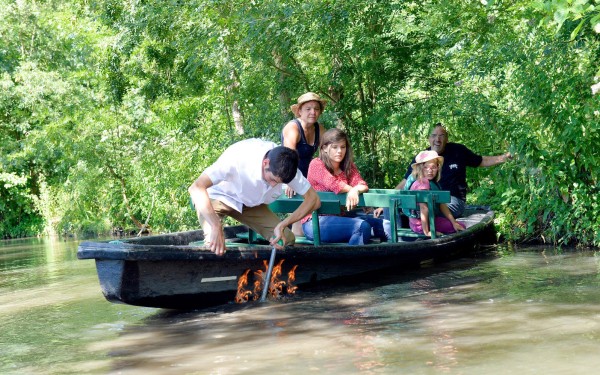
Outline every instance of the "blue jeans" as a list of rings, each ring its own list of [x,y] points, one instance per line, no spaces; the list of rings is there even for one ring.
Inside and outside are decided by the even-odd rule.
[[[447,204],[448,207],[454,218],[460,218],[463,214],[465,209],[466,203],[466,202],[454,196],[451,196],[451,202]]]
[[[346,242],[350,245],[362,245],[368,243],[371,238],[371,229],[373,231],[374,236],[380,238],[382,242],[386,241],[391,238],[391,226],[389,221],[367,216],[361,218],[357,217],[349,217],[329,215],[319,216],[319,223],[321,239],[322,243],[341,243]],[[306,237],[310,240],[314,240],[312,224],[312,219],[303,224],[303,229]]]

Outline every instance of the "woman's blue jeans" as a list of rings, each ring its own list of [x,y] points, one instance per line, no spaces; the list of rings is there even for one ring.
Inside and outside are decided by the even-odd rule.
[[[371,231],[373,231],[373,235],[384,242],[391,238],[391,226],[389,221],[368,216],[358,217],[349,217],[330,215],[319,216],[320,237],[322,242],[327,243],[343,243],[347,242],[350,245],[362,245],[368,243],[371,238]],[[306,237],[310,240],[314,239],[311,219],[303,224],[303,229]]]

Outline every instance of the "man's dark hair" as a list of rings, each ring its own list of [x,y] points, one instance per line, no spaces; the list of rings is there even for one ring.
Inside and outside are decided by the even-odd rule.
[[[266,158],[269,159],[269,169],[273,175],[281,179],[283,183],[288,183],[293,180],[297,172],[299,157],[297,151],[284,146],[279,146],[274,148],[267,153]]]

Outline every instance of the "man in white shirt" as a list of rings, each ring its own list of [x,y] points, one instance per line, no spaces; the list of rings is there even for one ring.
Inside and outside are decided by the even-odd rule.
[[[320,207],[320,201],[318,195],[298,169],[298,155],[296,151],[271,142],[258,139],[248,139],[234,144],[227,148],[215,163],[208,167],[188,189],[204,232],[206,245],[219,256],[225,253],[225,241],[221,219],[227,215],[250,227],[266,239],[270,239],[270,243],[277,248],[283,248],[277,243],[282,238],[284,245],[293,245],[296,237],[287,227]],[[303,196],[304,202],[290,215],[282,221],[268,208],[268,204],[276,200],[283,192],[282,183],[288,184],[294,191]]]

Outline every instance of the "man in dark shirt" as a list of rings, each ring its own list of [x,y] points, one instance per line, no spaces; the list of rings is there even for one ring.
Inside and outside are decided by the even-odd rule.
[[[427,149],[436,151],[439,155],[444,157],[444,161],[441,174],[440,185],[443,190],[447,190],[451,192],[451,202],[448,207],[455,218],[462,216],[466,203],[467,192],[466,171],[466,167],[487,167],[497,165],[503,163],[512,158],[512,154],[509,152],[495,156],[481,156],[473,152],[464,145],[456,143],[448,142],[448,135],[444,125],[438,122],[432,130],[429,136],[429,141],[430,147]],[[404,178],[395,189],[403,189],[408,177],[412,172],[411,164],[415,162],[414,158],[409,166]]]

